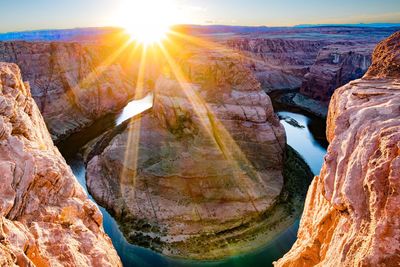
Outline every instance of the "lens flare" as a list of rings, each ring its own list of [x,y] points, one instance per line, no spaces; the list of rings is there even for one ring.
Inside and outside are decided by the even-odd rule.
[[[178,23],[179,14],[177,4],[171,0],[148,0],[144,1],[134,0],[133,1],[125,0],[121,5],[119,10],[116,15],[117,25],[123,27],[130,36],[132,40],[136,41],[145,45],[149,45],[154,43],[158,43],[167,38],[168,33],[172,25]]]

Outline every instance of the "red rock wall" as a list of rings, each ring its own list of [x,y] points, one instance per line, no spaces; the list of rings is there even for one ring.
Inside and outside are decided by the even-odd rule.
[[[249,65],[261,84],[263,89],[268,92],[281,89],[295,89],[300,88],[304,79],[303,78],[315,61],[319,51],[327,42],[323,41],[303,40],[270,39],[256,38],[237,38],[227,42],[228,47],[242,52],[245,56],[243,60]]]
[[[301,93],[312,98],[313,99],[325,102],[329,101],[332,95],[337,88],[355,79],[361,78],[365,73],[371,64],[371,55],[373,50],[374,44],[358,43],[346,43],[344,44],[335,44],[324,47],[320,50],[315,62],[311,67],[308,73],[304,76],[304,80],[300,89]]]
[[[135,92],[135,86],[131,79],[125,73],[119,65],[111,62],[108,57],[109,52],[103,51],[102,47],[93,45],[89,46],[73,43],[47,43],[18,41],[16,42],[0,42],[0,61],[15,63],[20,67],[24,78],[30,83],[32,94],[46,122],[53,140],[58,141],[77,131],[89,125],[99,118],[111,112],[115,112],[123,108]]]

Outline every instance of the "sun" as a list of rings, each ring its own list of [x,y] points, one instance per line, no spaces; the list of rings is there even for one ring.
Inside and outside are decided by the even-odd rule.
[[[127,33],[131,36],[131,39],[137,41],[142,44],[149,45],[160,42],[165,39],[166,39],[169,29],[170,28],[163,25],[153,24],[146,24],[145,26],[139,25],[127,25],[125,29]]]
[[[132,40],[136,41],[145,45],[149,45],[160,42],[166,38],[172,26],[177,23],[178,11],[176,4],[171,0],[143,0],[145,1],[137,0],[124,0],[117,15],[118,25],[124,28],[126,32],[130,35]]]

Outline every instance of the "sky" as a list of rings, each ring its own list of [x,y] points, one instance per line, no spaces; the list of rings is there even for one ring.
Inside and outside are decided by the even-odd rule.
[[[262,25],[269,26],[290,26],[300,24],[337,24],[383,22],[400,22],[400,0],[144,0],[53,0],[0,0],[0,32],[17,31],[40,29],[53,29],[83,27],[110,26],[123,26],[118,24],[121,14],[118,10],[125,9],[124,16],[127,14],[126,10],[132,10],[133,15],[135,7],[142,3],[152,1],[152,5],[156,11],[155,20],[164,13],[169,13],[160,8],[156,10],[159,3],[171,2],[174,10],[172,15],[176,23],[195,24],[213,24],[258,26]],[[150,18],[153,14],[147,14]]]

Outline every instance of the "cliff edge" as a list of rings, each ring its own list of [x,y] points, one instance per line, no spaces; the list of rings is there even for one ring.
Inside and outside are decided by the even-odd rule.
[[[277,266],[399,266],[400,259],[400,149],[400,32],[397,32],[377,46],[374,52],[372,65],[367,73],[362,79],[356,80],[336,90],[330,105],[327,132],[330,145],[320,175],[315,178],[309,190],[297,240],[292,249],[274,265]]]
[[[57,149],[53,144],[42,117],[36,104],[31,96],[28,85],[23,83],[19,69],[16,64],[0,63],[0,215],[0,266],[121,266],[120,260],[109,239],[104,232],[102,226],[102,217],[97,207],[88,198]]]

